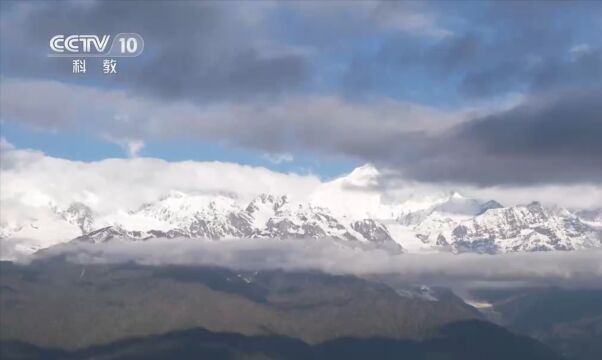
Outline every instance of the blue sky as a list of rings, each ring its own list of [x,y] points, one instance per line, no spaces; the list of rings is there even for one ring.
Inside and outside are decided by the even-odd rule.
[[[146,144],[136,156],[159,158],[169,161],[178,161],[187,160],[233,162],[255,166],[259,166],[282,172],[293,172],[299,174],[315,174],[325,179],[330,179],[342,174],[347,173],[359,165],[357,161],[341,158],[320,156],[309,154],[297,155],[290,161],[286,155],[281,160],[277,155],[271,156],[260,151],[222,144],[218,142],[202,141],[191,139],[169,141],[157,141]],[[47,131],[30,129],[11,122],[4,122],[2,126],[2,137],[17,148],[39,150],[50,156],[81,161],[96,161],[108,158],[123,158],[128,157],[128,152],[123,146],[81,132]]]
[[[378,1],[328,2],[154,2],[146,7],[135,1],[111,2],[6,2],[2,2],[1,41],[2,110],[0,114],[2,138],[20,148],[32,148],[56,157],[87,161],[116,157],[141,156],[171,160],[215,160],[262,166],[280,171],[317,174],[328,179],[369,161],[417,180],[433,182],[459,182],[483,185],[559,182],[599,182],[601,174],[595,169],[600,150],[594,138],[601,130],[598,103],[590,98],[601,93],[602,73],[601,6],[593,2],[547,2],[456,1],[406,2]],[[71,59],[48,57],[48,40],[55,34],[114,34],[134,31],[145,37],[145,51],[140,57],[119,59],[117,76],[102,76],[99,61],[88,61],[89,74],[71,74]]]

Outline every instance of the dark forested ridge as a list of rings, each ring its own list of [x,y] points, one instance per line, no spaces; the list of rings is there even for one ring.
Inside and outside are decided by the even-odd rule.
[[[374,338],[341,338],[313,345],[308,344],[300,340],[279,336],[247,336],[231,333],[214,333],[200,328],[141,338],[131,339],[75,351],[68,351],[42,348],[20,342],[3,341],[1,353],[2,358],[38,359],[83,359],[88,358],[117,359],[290,359],[296,360],[317,359],[394,359],[407,358],[419,360],[443,359],[472,360],[488,359],[495,360],[519,359],[532,360],[548,360],[561,359],[557,355],[542,344],[525,337],[515,335],[497,326],[480,321],[465,321],[442,327],[436,336],[421,341],[401,340],[380,337]]]

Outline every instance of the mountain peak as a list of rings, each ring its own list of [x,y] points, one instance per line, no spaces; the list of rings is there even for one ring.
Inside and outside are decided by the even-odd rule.
[[[486,202],[481,204],[479,213],[476,215],[480,215],[491,209],[499,209],[504,207],[502,204],[494,200],[490,200]]]
[[[380,173],[372,164],[368,163],[363,165],[356,168],[347,175],[341,178],[346,182],[351,185],[356,186],[366,186],[375,185],[378,177]]]
[[[597,214],[578,214],[588,218],[590,223],[580,221],[576,214],[535,202],[525,205],[505,207],[493,200],[484,202],[464,196],[458,192],[415,193],[403,202],[391,204],[383,201],[379,192],[368,189],[353,189],[353,185],[362,186],[374,184],[379,173],[371,164],[357,168],[346,177],[333,180],[305,201],[296,197],[292,203],[286,195],[259,193],[248,203],[241,203],[242,199],[227,193],[209,192],[188,194],[180,191],[171,191],[159,200],[146,204],[137,210],[105,214],[97,214],[85,204],[74,203],[62,211],[49,204],[48,213],[39,212],[27,222],[0,225],[0,236],[42,239],[54,234],[54,243],[68,240],[80,235],[101,241],[124,237],[132,241],[162,237],[170,238],[179,237],[221,239],[242,238],[331,238],[364,248],[368,246],[397,251],[398,245],[418,250],[434,251],[445,246],[455,251],[488,252],[502,252],[556,250],[569,250],[601,246]]]
[[[269,208],[271,211],[276,212],[289,202],[287,195],[276,195],[264,193],[261,193],[252,200],[247,206],[245,211],[246,211],[252,214],[257,212],[264,208]]]
[[[450,199],[466,199],[466,197],[461,194],[460,193],[456,191],[452,191],[450,195]]]
[[[543,208],[542,204],[538,201],[531,201],[526,207],[530,209],[539,209]]]

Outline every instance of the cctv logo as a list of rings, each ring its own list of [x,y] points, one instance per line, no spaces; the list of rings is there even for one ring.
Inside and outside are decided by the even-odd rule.
[[[144,49],[144,41],[141,35],[134,33],[119,33],[116,35],[56,35],[51,38],[49,42],[49,46],[51,50],[48,57],[66,57],[70,58],[89,57],[135,57],[140,55]]]
[[[111,35],[104,35],[101,37],[94,35],[71,35],[66,37],[63,35],[56,35],[50,39],[50,48],[57,53],[63,53],[66,51],[70,53],[91,53],[93,46],[96,53],[103,53],[107,47]]]

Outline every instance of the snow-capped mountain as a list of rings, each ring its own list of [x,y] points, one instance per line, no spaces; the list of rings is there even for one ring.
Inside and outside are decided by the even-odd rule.
[[[424,229],[430,224],[437,226],[436,223],[441,223],[442,226],[447,223],[453,223],[473,217],[483,213],[489,209],[504,207],[494,200],[483,202],[473,199],[467,198],[454,191],[450,196],[438,198],[431,206],[421,210],[404,212],[397,216],[397,219],[400,224],[409,226],[414,225],[420,225],[419,227]]]
[[[66,221],[73,225],[77,225],[81,232],[85,234],[93,230],[94,218],[93,211],[89,207],[84,204],[80,203],[72,203],[66,210],[62,211],[57,211]]]
[[[20,247],[28,250],[24,252],[34,252],[39,249],[48,247],[66,241],[82,234],[83,232],[77,222],[86,223],[83,219],[79,221],[66,212],[67,210],[62,211],[50,204],[46,207],[16,209],[9,211],[2,210],[2,218],[0,222],[0,241],[7,239],[18,240]]]
[[[81,202],[68,203],[62,207],[51,201],[45,206],[39,201],[33,205],[7,207],[4,202],[0,227],[0,239],[18,239],[21,247],[32,251],[74,239],[87,242],[138,241],[161,237],[170,238],[202,238],[220,240],[247,238],[329,238],[341,244],[363,249],[378,248],[393,252],[453,252],[500,253],[525,251],[570,250],[601,246],[602,232],[601,211],[572,211],[535,203],[506,207],[494,200],[483,201],[463,196],[456,192],[411,193],[400,200],[383,199],[383,193],[375,189],[377,172],[372,166],[362,166],[346,176],[322,184],[305,198],[298,196],[294,199],[284,194],[259,194],[246,198],[235,193],[170,191],[157,199],[132,209],[122,209],[101,212]]]
[[[526,205],[507,207],[495,207],[473,217],[473,218],[455,223],[451,222],[434,231],[418,234],[425,243],[430,243],[439,246],[448,246],[457,252],[498,253],[503,252],[565,250],[573,250],[601,246],[600,230],[583,222],[574,214],[567,210],[554,207],[545,207],[536,202]],[[417,227],[419,231],[424,230],[424,222]]]
[[[310,238],[326,237],[359,247],[377,247],[396,252],[402,251],[402,247],[394,241],[383,224],[373,219],[352,220],[333,216],[327,209],[307,204],[290,202],[286,196],[278,196],[267,194],[260,194],[244,207],[237,198],[220,195],[186,195],[182,193],[173,192],[157,202],[144,205],[139,209],[119,217],[120,222],[81,235],[76,241],[97,242],[106,242],[114,239],[143,240],[159,237],[167,237],[206,238],[220,240],[239,238]]]

